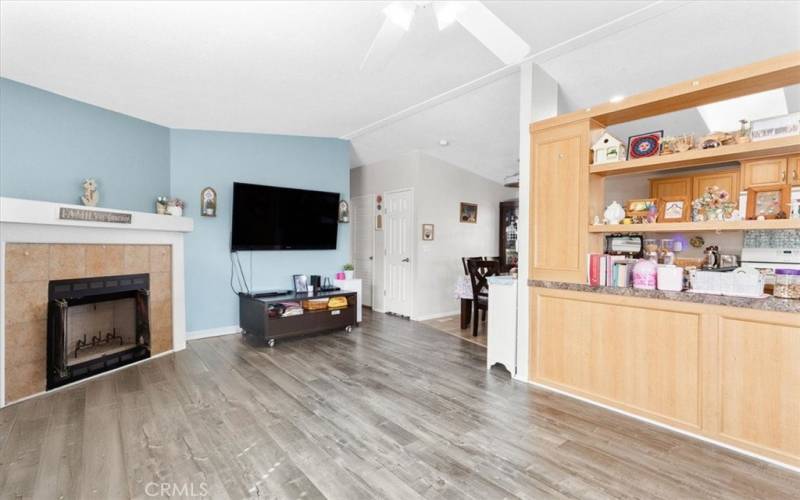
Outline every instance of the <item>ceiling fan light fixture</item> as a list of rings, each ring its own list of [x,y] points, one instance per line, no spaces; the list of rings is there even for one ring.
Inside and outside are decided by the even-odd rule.
[[[445,29],[457,21],[459,15],[464,11],[465,7],[462,2],[454,1],[438,1],[433,4],[438,29],[441,31]]]
[[[383,9],[384,16],[394,24],[406,31],[408,31],[415,14],[416,4],[409,2],[398,1],[390,3],[386,8]]]

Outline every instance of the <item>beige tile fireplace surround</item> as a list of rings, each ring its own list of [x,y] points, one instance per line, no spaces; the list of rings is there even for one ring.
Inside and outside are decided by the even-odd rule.
[[[184,280],[184,235],[192,231],[195,225],[190,217],[177,217],[107,208],[94,208],[51,202],[0,197],[0,407],[43,392],[46,388],[48,288],[50,280],[69,280],[110,276],[147,274],[149,278],[149,316],[151,357],[186,348],[186,312]],[[62,208],[130,214],[130,218],[123,223],[89,220],[61,219]],[[101,311],[92,316],[102,324],[119,320],[124,322],[125,315],[108,317]],[[124,343],[126,325],[119,323],[121,338]]]
[[[5,387],[6,403],[44,391],[46,382],[46,357],[48,282],[54,280],[147,273],[150,277],[150,308],[151,354],[155,355],[172,349],[171,251],[170,245],[50,244],[7,243],[5,257]]]

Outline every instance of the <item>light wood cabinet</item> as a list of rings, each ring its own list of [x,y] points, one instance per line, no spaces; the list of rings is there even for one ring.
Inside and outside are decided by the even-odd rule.
[[[745,445],[765,447],[776,452],[799,457],[800,451],[800,328],[766,322],[723,317],[720,322],[719,341],[719,362],[721,407],[720,416],[720,434]]]
[[[534,377],[539,381],[548,381],[621,406],[626,409],[640,411],[676,424],[699,428],[699,315],[668,311],[653,311],[645,308],[567,299],[545,295],[537,295],[531,317],[536,322],[537,350],[547,355],[536,358]]]
[[[530,304],[528,377],[532,382],[796,466],[800,466],[800,318],[800,314],[693,303],[549,288],[543,284],[530,287]],[[531,146],[529,222],[529,279],[573,284],[586,282],[586,254],[602,251],[602,235],[608,232],[639,232],[643,229],[630,225],[591,225],[590,219],[603,217],[604,178],[671,171],[679,175],[671,179],[653,179],[652,197],[687,196],[693,199],[713,184],[728,191],[735,201],[742,190],[778,185],[786,190],[800,183],[800,137],[787,137],[592,166],[589,149],[602,128],[800,83],[800,60],[795,53],[647,92],[618,103],[606,103],[531,124]],[[770,220],[655,224],[653,230],[682,231],[760,229],[795,229],[795,220]],[[737,168],[689,173],[675,169],[724,165],[738,162]]]
[[[740,189],[740,169],[731,169],[722,171],[712,172],[694,175],[692,178],[693,199],[700,197],[707,188],[716,186],[726,191],[730,194],[732,200],[738,204],[738,200]]]
[[[740,190],[740,169],[728,169],[724,170],[684,176],[657,178],[650,179],[650,198],[662,198],[672,196],[684,196],[691,201],[701,196],[707,188],[715,186],[729,192],[734,201],[738,201],[738,194]]]
[[[574,291],[532,287],[530,301],[531,335],[529,343],[529,379],[535,382],[792,464],[800,465],[800,344],[800,315],[794,314]]]
[[[788,181],[792,186],[796,186],[800,185],[800,156],[796,156],[788,159]]]
[[[530,275],[538,279],[555,280],[573,282],[584,282],[586,275],[586,260],[588,236],[586,230],[588,223],[588,170],[584,166],[589,164],[589,122],[583,122],[572,125],[543,131],[532,134],[531,197],[530,235],[531,243]]]
[[[687,175],[682,177],[672,177],[653,179],[650,180],[650,198],[661,198],[675,196],[684,196],[688,199],[692,200],[692,178]]]
[[[777,184],[782,184],[787,182],[787,158],[770,158],[768,159],[742,162],[743,189],[747,189],[751,187],[767,186]]]

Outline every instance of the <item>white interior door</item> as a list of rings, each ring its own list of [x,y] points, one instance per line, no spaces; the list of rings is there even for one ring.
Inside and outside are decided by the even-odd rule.
[[[412,270],[413,228],[413,196],[411,190],[386,192],[384,199],[385,211],[384,245],[385,251],[384,267],[385,271],[385,311],[407,317],[411,316],[413,300]]]
[[[374,258],[374,194],[351,198],[352,241],[354,273],[355,278],[362,280],[362,305],[372,307],[373,288]]]

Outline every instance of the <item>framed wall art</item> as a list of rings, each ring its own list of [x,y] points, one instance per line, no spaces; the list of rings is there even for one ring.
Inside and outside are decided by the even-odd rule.
[[[207,217],[216,217],[217,211],[217,192],[211,187],[206,187],[201,192],[201,201],[200,205],[201,209],[201,215]]]
[[[340,200],[338,207],[338,223],[350,223],[349,210],[349,206],[347,200]]]
[[[461,202],[459,212],[459,221],[463,223],[477,223],[477,217],[478,205],[476,204]]]
[[[434,241],[434,224],[422,224],[422,241]]]
[[[378,231],[382,231],[383,229],[382,209],[383,207],[382,205],[383,199],[381,195],[377,195],[376,198],[375,230]]]
[[[656,131],[638,135],[630,136],[628,140],[628,160],[654,156],[658,155],[660,150],[660,143],[663,136],[663,130],[661,131]]]

